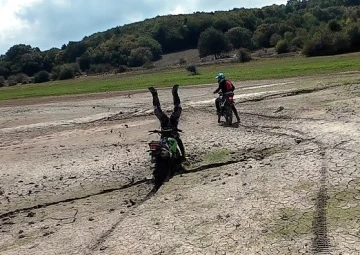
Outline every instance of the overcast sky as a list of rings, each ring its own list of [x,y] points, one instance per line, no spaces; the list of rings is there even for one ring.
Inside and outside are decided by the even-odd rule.
[[[42,50],[46,50],[52,47],[61,47],[61,45],[70,41],[77,41],[96,32],[103,31],[121,25],[130,23],[159,15],[172,14],[192,13],[198,11],[230,10],[234,8],[240,8],[261,7],[274,4],[285,4],[288,0],[178,0],[0,0],[0,54],[4,54],[12,45],[21,43],[28,44],[34,47],[38,47]]]

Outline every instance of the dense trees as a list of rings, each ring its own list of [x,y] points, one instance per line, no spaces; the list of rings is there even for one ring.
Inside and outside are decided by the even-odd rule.
[[[54,48],[44,51],[30,45],[20,44],[12,46],[5,54],[0,56],[0,82],[0,87],[4,79],[8,80],[6,84],[11,85],[29,82],[29,77],[34,77],[34,82],[41,82],[51,79],[68,79],[82,73],[98,73],[111,71],[124,72],[130,67],[152,67],[151,62],[160,59],[163,54],[194,48],[199,48],[200,57],[211,55],[218,57],[223,53],[233,49],[240,49],[245,52],[243,48],[252,50],[274,46],[278,53],[300,50],[307,56],[341,53],[360,50],[360,0],[288,0],[287,5],[274,5],[261,8],[247,9],[243,8],[209,13],[199,12],[187,15],[173,15],[163,16],[111,29],[88,36],[78,42],[71,41],[60,48]]]

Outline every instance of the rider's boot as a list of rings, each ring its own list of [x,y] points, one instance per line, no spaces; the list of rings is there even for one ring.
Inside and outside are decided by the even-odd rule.
[[[179,137],[177,140],[178,144],[181,154],[181,161],[183,162],[187,160],[186,157],[185,152],[185,148],[183,143],[181,139]]]
[[[154,109],[160,109],[160,102],[158,97],[158,93],[156,89],[154,87],[150,87],[147,89],[151,92],[153,99],[153,103]]]
[[[240,123],[240,118],[238,114],[237,110],[234,106],[233,109],[233,111],[235,116],[237,120],[236,124],[237,123]]]
[[[173,101],[175,107],[181,107],[181,104],[180,99],[178,94],[178,90],[179,86],[178,84],[175,84],[172,89]]]

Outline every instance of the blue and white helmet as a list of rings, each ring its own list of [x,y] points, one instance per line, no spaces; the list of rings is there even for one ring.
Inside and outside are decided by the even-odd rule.
[[[221,81],[225,80],[225,76],[224,73],[218,73],[215,77],[218,81],[219,84]]]

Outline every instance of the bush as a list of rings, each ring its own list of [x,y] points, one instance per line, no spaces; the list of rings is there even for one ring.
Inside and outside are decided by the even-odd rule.
[[[0,76],[0,87],[4,87],[5,85],[5,78],[2,76]]]
[[[287,40],[283,39],[285,40],[280,40],[277,44],[275,48],[275,49],[278,54],[287,53],[289,52],[290,48]]]
[[[330,20],[328,24],[329,29],[334,32],[337,32],[342,30],[341,24],[339,24],[337,20],[333,19],[334,20]]]
[[[17,75],[16,74],[16,79],[17,83],[26,84],[30,83],[29,82],[29,77],[25,74],[21,73]]]
[[[179,61],[179,65],[181,66],[186,64],[187,62],[184,58],[180,58]]]
[[[10,75],[12,76],[9,76],[7,82],[8,80],[8,86],[14,86],[18,84],[17,79],[18,78],[14,75]]]
[[[360,49],[360,25],[352,24],[347,28],[346,33],[349,38],[350,43],[352,48],[356,49]]]
[[[147,60],[143,65],[142,67],[146,69],[150,69],[155,68],[155,65],[149,60]]]
[[[238,62],[243,63],[251,61],[252,59],[250,52],[246,49],[245,48],[241,48],[238,52],[238,54],[237,58]]]
[[[334,49],[336,52],[337,53],[345,53],[349,51],[351,45],[350,40],[350,39],[347,35],[347,34],[340,32],[338,32],[334,34],[333,39],[333,43]]]
[[[347,33],[341,32],[333,32],[325,31],[314,35],[311,39],[306,42],[303,48],[303,54],[307,56],[314,56],[329,55],[334,54],[345,53],[351,50],[351,40]]]
[[[34,83],[41,83],[46,82],[50,80],[50,75],[46,70],[45,72],[44,70],[39,72],[34,75]]]
[[[304,44],[304,43],[303,39],[299,37],[295,37],[291,42],[291,46],[293,47],[302,48]]]
[[[109,72],[114,68],[109,64],[94,64],[96,65],[91,65],[89,70],[88,71],[89,74],[102,74],[108,72]],[[128,70],[127,68],[126,70]]]
[[[75,72],[73,66],[68,64],[66,64],[62,66],[60,71],[58,79],[60,80],[73,79],[75,76]]]
[[[116,71],[118,73],[123,73],[127,71],[128,71],[128,69],[126,65],[120,65]]]
[[[199,74],[197,68],[197,66],[193,64],[189,65],[186,67],[186,70],[190,72],[192,75],[196,75]]]
[[[52,70],[50,77],[51,80],[57,80],[59,77],[61,69],[61,66],[55,66]]]

